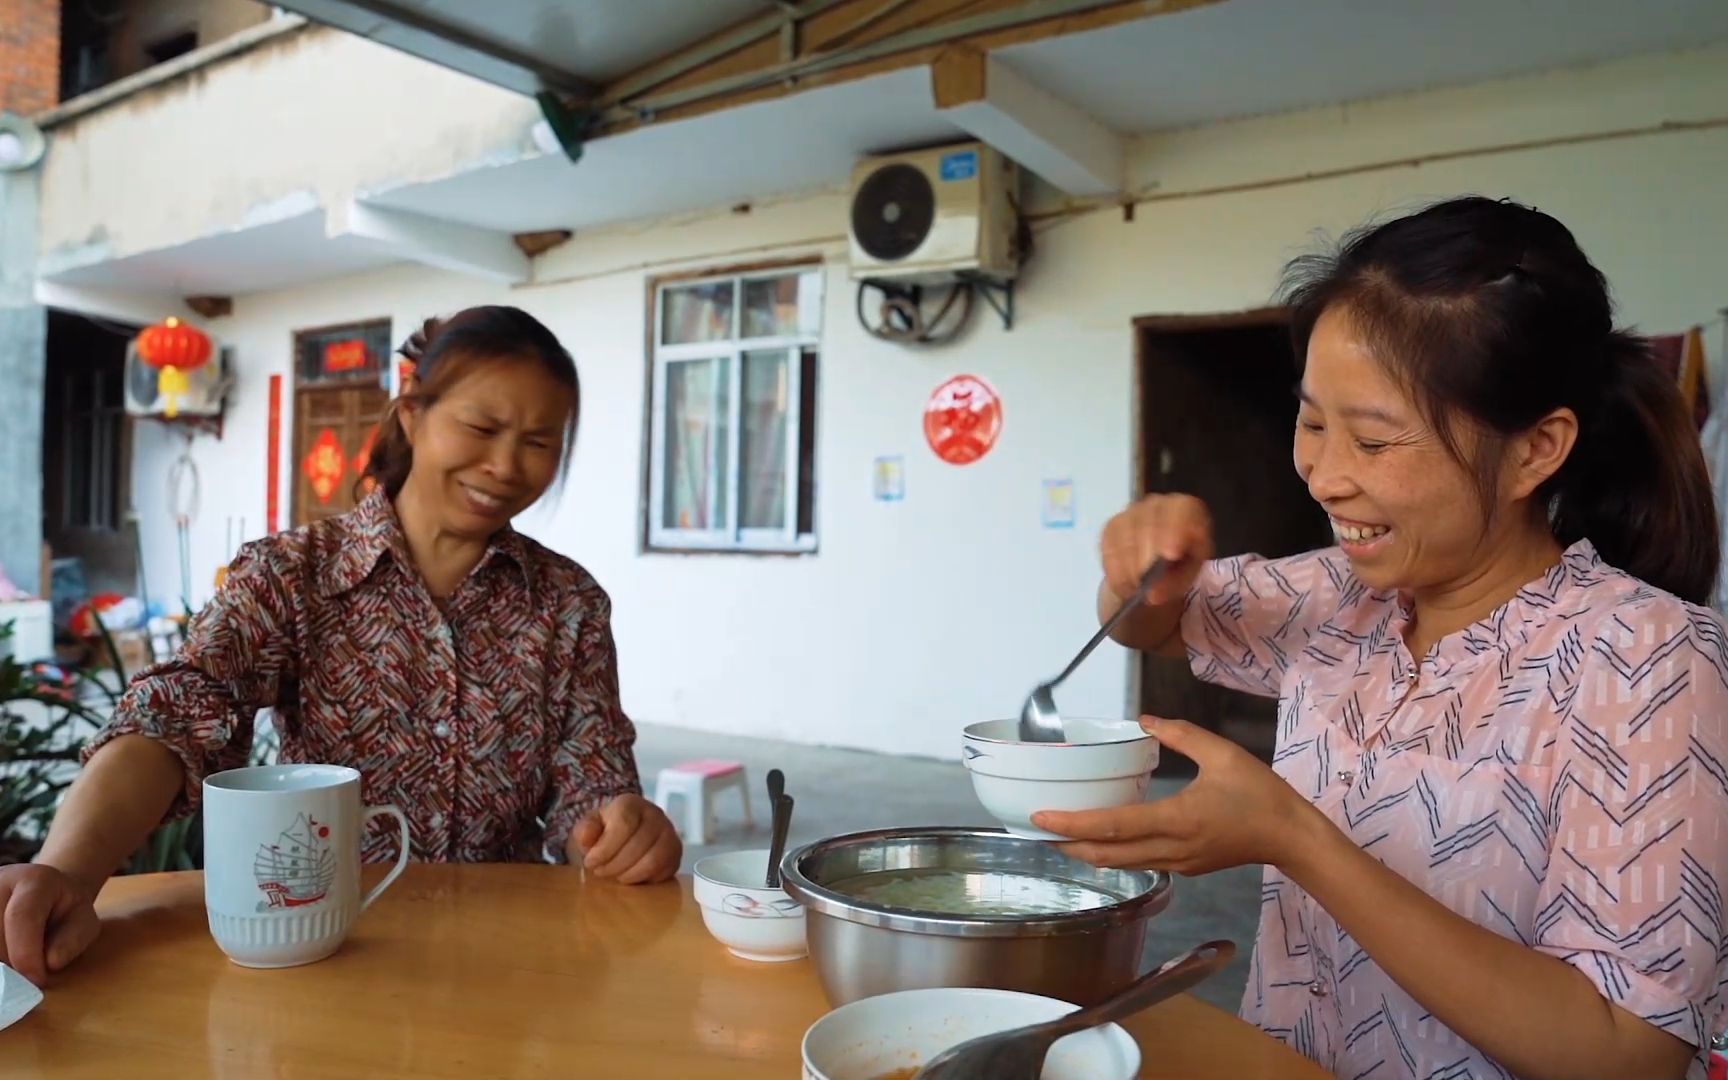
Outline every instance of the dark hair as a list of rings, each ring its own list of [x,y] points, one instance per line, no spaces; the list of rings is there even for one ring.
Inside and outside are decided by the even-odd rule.
[[[1490,509],[1505,439],[1527,430],[1556,409],[1570,408],[1579,419],[1578,439],[1561,468],[1534,496],[1563,546],[1588,537],[1608,563],[1690,602],[1707,603],[1717,578],[1720,556],[1717,514],[1698,437],[1675,382],[1654,362],[1646,340],[1614,326],[1606,280],[1556,218],[1510,201],[1465,196],[1349,235],[1334,254],[1299,257],[1288,266],[1281,294],[1292,309],[1293,342],[1300,372],[1314,327],[1324,311],[1342,304],[1379,361],[1409,394],[1451,455],[1473,473],[1484,509]],[[1459,435],[1459,420],[1473,425],[1482,437],[1467,461]]]
[[[574,444],[580,408],[580,383],[574,359],[543,324],[519,308],[493,305],[469,308],[445,319],[430,318],[396,350],[415,365],[412,380],[387,407],[371,450],[363,479],[373,480],[392,499],[399,493],[412,468],[412,451],[400,415],[405,404],[428,409],[459,380],[477,368],[496,363],[529,361],[540,364],[558,383],[570,389],[572,405],[565,425],[560,477],[567,473]]]

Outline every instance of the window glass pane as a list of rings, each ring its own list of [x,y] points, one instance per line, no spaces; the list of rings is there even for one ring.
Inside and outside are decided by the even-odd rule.
[[[111,410],[105,416],[106,433],[103,442],[105,457],[104,466],[107,478],[104,489],[103,526],[112,529],[119,528],[124,510],[123,492],[125,488],[122,467],[124,463],[125,433],[125,420],[123,411]],[[116,386],[120,385],[120,378],[114,377],[109,380]]]
[[[666,289],[663,294],[663,314],[662,343],[677,344],[726,340],[732,336],[733,282],[727,280]]]
[[[100,405],[110,408],[124,408],[123,382],[120,370],[117,366],[114,370],[106,372],[99,370],[95,373],[98,383],[95,396]]]
[[[743,408],[740,450],[742,469],[740,497],[740,519],[743,528],[784,529],[786,522],[787,484],[786,467],[789,412],[789,382],[788,353],[784,350],[748,351],[743,354]]]
[[[749,280],[744,285],[743,337],[750,338],[798,335],[800,330],[799,287],[800,277],[793,275]]]
[[[668,529],[708,530],[725,528],[729,464],[730,417],[730,361],[727,357],[668,363],[665,373],[666,379],[663,429],[665,444],[661,526]]]
[[[388,359],[394,350],[388,320],[299,334],[297,341],[296,375],[300,386],[328,383],[358,382],[385,379],[388,374]]]
[[[820,335],[822,326],[822,310],[823,280],[821,267],[805,270],[799,277],[798,310],[798,332],[801,336],[815,337]]]
[[[85,527],[91,517],[93,417],[88,414],[77,414],[65,428],[65,445],[67,466],[66,523],[72,527]]]
[[[70,397],[72,410],[80,414],[89,412],[99,405],[95,373],[83,372],[68,378],[71,388]]]

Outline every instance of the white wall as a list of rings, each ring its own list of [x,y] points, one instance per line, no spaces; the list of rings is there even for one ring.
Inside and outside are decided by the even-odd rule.
[[[1097,529],[1132,494],[1132,320],[1136,315],[1233,311],[1265,303],[1282,262],[1313,238],[1435,197],[1469,191],[1511,196],[1558,214],[1615,284],[1627,322],[1665,332],[1709,319],[1728,299],[1728,222],[1719,197],[1728,171],[1728,121],[1708,114],[1728,98],[1728,49],[1151,137],[1136,148],[1136,182],[1160,194],[1128,221],[1114,208],[1046,221],[1010,334],[984,313],[960,345],[913,353],[870,340],[855,326],[841,243],[844,200],[837,194],[758,207],[756,211],[585,234],[537,262],[537,285],[508,290],[411,268],[236,300],[235,314],[216,328],[242,357],[242,387],[226,440],[193,447],[206,481],[193,559],[200,582],[210,579],[227,513],[262,521],[265,375],[286,370],[293,329],[389,314],[401,332],[425,315],[480,302],[515,302],[543,318],[577,354],[588,398],[574,473],[562,501],[526,514],[522,528],[585,563],[614,595],[626,706],[641,721],[952,757],[962,723],[1014,713],[1030,684],[1058,668],[1091,631]],[[645,278],[671,269],[816,251],[829,262],[818,447],[819,554],[801,559],[639,554]],[[1006,426],[997,450],[963,470],[942,465],[923,446],[919,420],[926,394],[948,375],[965,371],[985,376],[1004,394]],[[174,577],[172,534],[153,501],[175,447],[141,432],[136,478],[152,586]],[[1126,709],[1129,663],[1108,645],[1066,687],[1060,702],[1070,714],[1119,715]],[[1073,531],[1043,530],[1038,519],[1042,479],[1074,479],[1080,523]],[[907,501],[883,505],[871,501],[871,459],[894,452],[907,459]],[[1678,117],[1686,129],[1655,131]]]

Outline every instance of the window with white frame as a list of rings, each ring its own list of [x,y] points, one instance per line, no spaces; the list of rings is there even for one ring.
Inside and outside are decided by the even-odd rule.
[[[810,551],[816,549],[814,456],[822,281],[820,266],[802,266],[663,282],[655,288],[649,462],[648,547],[653,550]]]

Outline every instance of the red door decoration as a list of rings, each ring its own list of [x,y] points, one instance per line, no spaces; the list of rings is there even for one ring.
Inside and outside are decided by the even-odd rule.
[[[961,375],[950,379],[935,390],[927,403],[924,418],[924,431],[930,447],[945,462],[956,465],[970,464],[985,456],[995,444],[1002,428],[1002,408],[1000,398],[990,385],[977,376]]]
[[[268,389],[266,502],[267,533],[272,534],[279,530],[279,498],[283,376],[278,374],[269,376]]]
[[[370,457],[378,432],[378,427],[375,423],[368,431],[352,463],[356,475],[364,478],[361,482],[363,492],[369,494],[375,486],[375,482],[371,477],[363,477],[370,462]]]
[[[364,342],[359,340],[345,340],[326,344],[323,355],[324,372],[332,374],[364,370],[369,361]]]
[[[342,447],[333,429],[325,428],[314,442],[302,463],[302,468],[310,483],[314,493],[322,503],[328,503],[334,494],[346,468]]]

